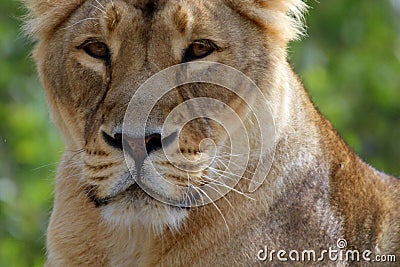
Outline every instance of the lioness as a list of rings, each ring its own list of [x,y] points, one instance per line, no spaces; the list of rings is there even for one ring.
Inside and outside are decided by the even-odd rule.
[[[288,42],[302,34],[302,15],[307,6],[299,0],[71,0],[24,0],[31,13],[26,25],[28,33],[38,41],[34,55],[53,121],[61,131],[65,144],[65,152],[56,177],[55,200],[47,235],[47,266],[249,266],[268,264],[280,266],[288,259],[292,265],[345,266],[352,264],[344,256],[336,260],[324,256],[324,249],[348,249],[371,252],[366,255],[373,260],[375,255],[400,255],[400,182],[395,178],[375,170],[360,160],[338,135],[333,127],[314,107],[301,83],[288,64],[286,50]],[[241,71],[257,85],[270,108],[275,126],[272,149],[261,150],[263,159],[271,163],[270,170],[266,169],[262,185],[256,191],[250,190],[250,181],[259,160],[250,153],[243,179],[226,195],[210,204],[193,207],[173,205],[156,200],[144,191],[137,181],[145,181],[148,190],[167,199],[184,198],[182,191],[175,191],[163,183],[160,177],[179,187],[194,188],[209,184],[208,179],[230,171],[223,167],[225,159],[236,156],[229,152],[229,139],[221,126],[205,118],[198,118],[186,123],[179,134],[163,135],[160,130],[169,113],[177,106],[192,99],[206,97],[218,100],[234,111],[248,132],[250,152],[260,151],[259,133],[266,125],[254,127],[254,116],[236,94],[219,85],[207,83],[192,83],[173,88],[158,101],[149,115],[144,134],[135,130],[135,120],[123,129],[124,116],[133,95],[146,80],[162,70],[178,64],[199,61],[217,62]],[[198,171],[185,172],[167,159],[163,151],[173,143],[178,143],[180,150],[173,153],[182,154],[186,159],[211,158],[220,160]],[[140,98],[134,110],[139,113],[152,97],[150,93]],[[300,253],[305,250],[316,250],[318,259],[301,260]],[[201,142],[206,139],[213,139],[215,151],[202,147]],[[135,165],[126,164],[123,147],[128,147],[128,157]],[[156,175],[150,164],[160,171],[161,176]],[[232,120],[233,134],[238,120]],[[251,97],[255,91],[246,92]]]

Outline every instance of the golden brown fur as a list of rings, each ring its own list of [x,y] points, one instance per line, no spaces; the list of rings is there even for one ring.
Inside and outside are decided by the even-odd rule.
[[[394,178],[376,171],[361,161],[339,136],[329,122],[315,109],[303,87],[286,60],[286,44],[302,33],[301,20],[305,5],[301,0],[221,0],[210,1],[190,0],[169,1],[165,0],[80,0],[68,1],[24,0],[32,13],[26,25],[28,33],[38,41],[34,55],[53,120],[62,132],[66,148],[56,176],[55,201],[47,236],[47,266],[253,266],[261,263],[257,258],[257,253],[265,244],[272,248],[321,250],[335,245],[338,239],[345,238],[351,246],[360,250],[369,249],[375,253],[400,255],[400,182]],[[121,151],[112,147],[103,140],[102,132],[112,135],[122,127],[123,116],[133,92],[149,77],[161,70],[182,62],[182,52],[191,42],[204,38],[214,40],[220,49],[205,59],[226,64],[243,72],[258,84],[270,104],[276,124],[276,154],[271,170],[261,188],[250,195],[255,201],[232,192],[212,205],[190,210],[171,207],[156,201],[141,191],[124,192],[131,182]],[[235,105],[234,96],[211,85],[204,85],[201,90],[188,86],[172,90],[154,111],[152,123],[156,128],[174,106],[193,97],[210,96],[231,104],[239,114],[243,108],[241,104]],[[199,142],[206,137],[212,137],[222,144],[226,141],[217,126],[199,120],[189,124],[182,134],[183,154],[195,158]],[[105,63],[90,57],[78,48],[87,38],[96,38],[107,44],[112,52],[111,61]],[[155,154],[153,159],[159,162],[164,175],[181,183],[184,175],[167,164],[162,155]],[[245,179],[238,185],[237,190],[246,191],[248,185]],[[251,147],[256,150],[260,141],[253,137]],[[347,263],[326,262],[325,265],[343,266]],[[190,179],[195,184],[201,177],[194,175]],[[246,127],[251,130],[251,119],[247,118]],[[122,189],[118,187],[122,179],[126,185]],[[254,162],[250,162],[248,169],[250,174]],[[163,192],[177,198],[173,192]]]

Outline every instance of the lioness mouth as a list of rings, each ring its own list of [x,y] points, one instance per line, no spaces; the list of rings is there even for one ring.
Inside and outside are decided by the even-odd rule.
[[[129,192],[136,194],[138,192],[143,191],[138,185],[137,183],[133,183],[133,184],[129,186],[125,191],[120,192],[114,196],[109,196],[104,198],[100,198],[96,196],[96,186],[88,186],[85,191],[88,197],[94,204],[96,208],[103,207],[101,206],[106,206],[111,202],[115,201],[118,197],[128,192]]]
[[[144,195],[151,197],[145,192],[151,192],[159,196],[159,194],[147,186],[145,191],[140,187],[136,181],[145,179],[143,176],[142,170],[144,162],[149,155],[168,146],[176,140],[179,132],[174,132],[163,139],[159,133],[150,135],[144,138],[133,138],[119,134],[119,136],[114,135],[114,137],[109,136],[107,133],[103,132],[103,136],[107,144],[111,145],[116,148],[124,149],[126,152],[125,156],[134,160],[135,171],[130,170],[130,175],[126,178],[121,178],[121,184],[125,182],[125,186],[122,186],[114,191],[114,193],[106,197],[98,197],[96,193],[97,189],[97,186],[91,185],[85,190],[88,197],[95,205],[97,207],[107,206],[111,202],[117,201],[127,195],[130,201],[140,195]]]

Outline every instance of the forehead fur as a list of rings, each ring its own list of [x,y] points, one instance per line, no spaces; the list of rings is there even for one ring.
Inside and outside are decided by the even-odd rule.
[[[253,22],[259,26],[264,28],[270,33],[286,41],[295,39],[303,33],[303,15],[307,5],[301,0],[222,0],[240,14]],[[81,5],[88,0],[71,0],[67,1],[59,0],[23,0],[30,12],[27,18],[25,30],[32,37],[36,39],[42,39],[50,36],[55,29],[61,24]],[[131,3],[134,7],[155,9],[159,4],[165,4],[166,0],[132,0]],[[203,0],[185,0],[185,2],[194,2]]]

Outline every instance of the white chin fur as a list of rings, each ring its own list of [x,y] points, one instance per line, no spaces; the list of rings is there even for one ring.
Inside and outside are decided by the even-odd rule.
[[[156,206],[152,204],[136,206],[138,205],[115,202],[103,207],[102,216],[106,223],[112,227],[120,228],[121,227],[131,228],[139,223],[143,227],[153,231],[157,234],[161,234],[167,227],[173,231],[178,231],[181,226],[183,221],[188,217],[188,210],[168,206],[160,203]]]

